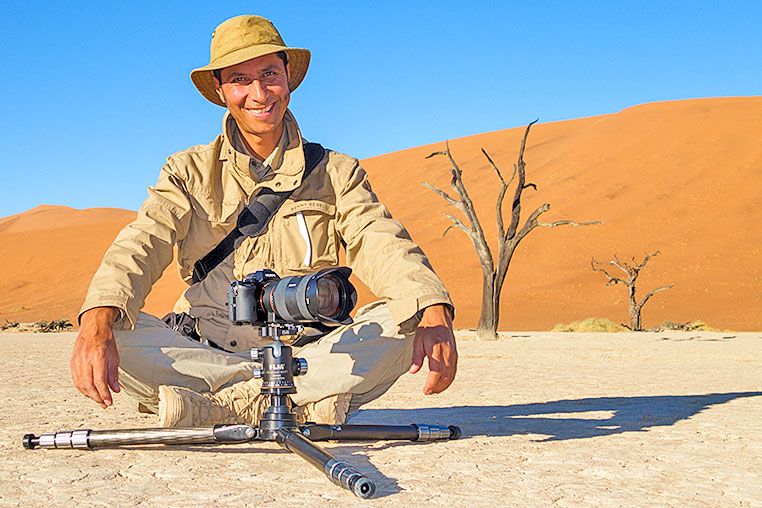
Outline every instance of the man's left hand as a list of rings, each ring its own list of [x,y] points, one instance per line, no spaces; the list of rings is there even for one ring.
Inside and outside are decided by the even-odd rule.
[[[423,389],[424,394],[429,395],[439,393],[448,388],[455,378],[458,358],[455,339],[452,326],[452,321],[448,308],[443,305],[434,305],[424,309],[422,318],[415,332],[412,362],[409,372],[414,375],[422,368],[424,358],[428,358],[429,374]]]

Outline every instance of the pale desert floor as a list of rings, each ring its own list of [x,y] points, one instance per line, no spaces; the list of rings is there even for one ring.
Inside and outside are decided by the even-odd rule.
[[[428,444],[392,442],[327,444],[325,448],[369,475],[377,483],[377,498],[363,501],[333,485],[311,465],[271,443],[218,446],[155,447],[90,451],[22,449],[23,434],[87,428],[99,429],[152,427],[156,417],[137,414],[129,399],[118,395],[114,408],[104,411],[80,396],[71,385],[67,362],[74,334],[0,334],[0,396],[3,402],[0,461],[0,506],[134,506],[149,507],[264,506],[448,506],[744,507],[762,504],[762,333],[689,333],[595,334],[505,333],[499,342],[479,342],[461,331],[459,377],[449,391],[431,398],[420,395],[424,375],[406,375],[385,395],[359,413],[353,422],[458,424],[465,431],[461,440]]]

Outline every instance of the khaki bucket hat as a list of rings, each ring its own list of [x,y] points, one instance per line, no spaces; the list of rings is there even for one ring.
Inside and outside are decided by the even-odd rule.
[[[212,71],[241,63],[254,58],[283,51],[288,55],[288,61],[290,65],[289,82],[290,91],[295,90],[303,80],[308,68],[311,54],[305,49],[287,47],[273,24],[263,17],[252,15],[242,15],[225,20],[213,31],[210,49],[210,61],[208,65],[193,70],[190,75],[192,81],[201,94],[214,104],[225,107],[215,89]]]

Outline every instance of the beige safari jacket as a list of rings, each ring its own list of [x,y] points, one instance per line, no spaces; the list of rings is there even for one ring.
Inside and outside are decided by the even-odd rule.
[[[151,287],[173,259],[173,246],[177,247],[179,274],[190,285],[175,305],[175,312],[187,312],[197,318],[200,335],[233,352],[247,347],[235,340],[226,305],[230,280],[240,280],[259,269],[272,269],[281,276],[310,274],[327,267],[338,266],[340,246],[345,244],[347,265],[377,296],[386,300],[401,333],[411,333],[417,324],[416,313],[431,304],[443,303],[452,307],[450,297],[422,251],[412,240],[401,223],[393,219],[385,206],[378,201],[358,160],[327,149],[323,158],[306,180],[302,181],[305,163],[301,135],[292,113],[286,112],[284,133],[279,145],[265,162],[273,171],[258,183],[252,176],[250,157],[234,149],[231,139],[234,122],[228,113],[223,120],[223,133],[210,144],[196,146],[169,157],[135,220],[122,230],[106,253],[92,281],[80,314],[94,307],[111,305],[123,311],[116,328],[132,329]],[[279,191],[295,190],[274,216],[261,237],[248,238],[201,282],[191,285],[193,265],[217,245],[236,225],[237,217],[252,195],[263,186]]]

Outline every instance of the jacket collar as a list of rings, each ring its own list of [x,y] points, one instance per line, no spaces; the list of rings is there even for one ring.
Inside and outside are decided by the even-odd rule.
[[[261,182],[254,181],[250,169],[252,157],[235,149],[232,142],[234,120],[228,111],[224,116],[222,129],[223,141],[219,157],[223,163],[223,167],[232,173],[242,186],[249,194],[262,185],[276,191],[288,191],[297,188],[301,183],[305,165],[302,137],[297,123],[291,112],[287,109],[284,119],[284,133],[275,149],[262,164],[271,166],[273,176]]]

